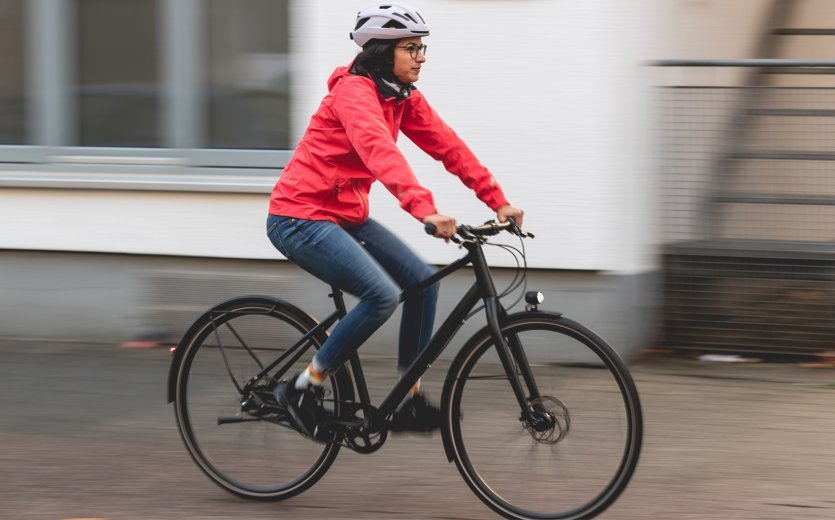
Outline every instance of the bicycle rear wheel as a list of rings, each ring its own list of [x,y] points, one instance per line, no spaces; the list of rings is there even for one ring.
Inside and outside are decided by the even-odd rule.
[[[279,379],[288,378],[305,367],[314,351],[324,341],[324,333],[290,350],[315,324],[312,319],[294,307],[279,300],[263,297],[241,297],[220,304],[203,315],[188,331],[178,347],[183,350],[176,368],[175,413],[179,430],[190,454],[202,471],[221,487],[239,496],[258,499],[279,500],[298,494],[316,482],[328,469],[339,451],[339,443],[320,444],[304,438],[289,425],[285,415],[276,409],[271,390]],[[337,403],[351,387],[347,376],[343,371],[326,382],[326,389]],[[266,366],[283,353],[288,357],[265,377],[253,382],[253,378]]]
[[[554,314],[531,312],[512,316],[504,320],[501,330],[509,344],[525,354],[513,356],[515,367],[525,388],[529,406],[542,421],[537,424],[522,420],[522,414],[488,330],[476,335],[463,349],[451,367],[445,395],[450,442],[456,464],[470,487],[484,503],[507,518],[585,519],[594,517],[608,507],[625,488],[638,461],[642,437],[642,415],[638,394],[631,377],[621,360],[603,340],[578,324]],[[529,366],[539,394],[534,398],[523,380],[521,365]]]

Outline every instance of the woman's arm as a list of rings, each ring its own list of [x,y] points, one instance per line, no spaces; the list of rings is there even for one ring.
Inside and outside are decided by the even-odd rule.
[[[464,184],[475,192],[477,197],[495,211],[510,204],[493,176],[463,141],[436,113],[419,91],[413,91],[403,115],[401,126],[403,133],[425,152],[435,159],[441,161],[446,169],[460,178]]]
[[[359,77],[346,77],[334,88],[331,109],[344,128],[350,142],[367,168],[400,202],[402,208],[421,221],[429,215],[437,213],[431,192],[419,184],[410,166],[396,145],[390,129],[386,124],[383,112],[377,97],[376,87],[371,82]]]

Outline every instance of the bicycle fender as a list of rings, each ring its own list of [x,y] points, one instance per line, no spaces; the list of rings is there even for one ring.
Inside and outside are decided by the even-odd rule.
[[[188,338],[192,337],[196,330],[213,313],[222,312],[231,305],[243,303],[259,303],[279,307],[295,316],[300,321],[305,323],[312,328],[318,323],[314,317],[292,304],[283,300],[270,296],[249,295],[234,297],[218,304],[208,310],[189,327],[174,350],[169,372],[167,387],[167,402],[171,404],[175,400],[177,372],[186,352],[185,343]]]
[[[492,335],[489,324],[485,326],[472,335],[459,351],[450,367],[443,387],[441,400],[442,414],[444,421],[441,430],[443,445],[446,457],[450,463],[454,460],[452,435],[451,430],[452,425],[451,398],[454,387],[458,379],[458,375],[463,365],[475,349],[485,341],[492,341]],[[563,313],[551,311],[537,310],[535,311],[522,311],[506,315],[498,319],[500,327],[533,317],[547,315],[557,318],[561,317]]]

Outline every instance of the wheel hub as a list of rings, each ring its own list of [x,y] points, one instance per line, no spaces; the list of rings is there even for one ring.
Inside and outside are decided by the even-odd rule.
[[[564,439],[569,432],[571,422],[568,408],[559,400],[551,396],[543,396],[543,397],[529,401],[531,418],[520,418],[529,433],[537,442],[545,444],[556,444]]]

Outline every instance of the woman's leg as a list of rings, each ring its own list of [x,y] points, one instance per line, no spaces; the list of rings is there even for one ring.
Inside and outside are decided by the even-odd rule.
[[[388,273],[401,288],[406,288],[426,278],[435,272],[434,267],[428,265],[404,243],[387,229],[372,219],[368,219],[364,224],[345,230],[362,243],[365,249]],[[398,367],[401,371],[405,371],[421,351],[426,348],[432,335],[439,285],[436,283],[404,302],[399,338]]]
[[[399,301],[399,289],[392,279],[375,260],[356,240],[337,224],[327,221],[312,221],[283,217],[271,216],[268,220],[268,234],[275,247],[289,259],[324,282],[337,287],[359,298],[359,302],[334,328],[325,343],[315,356],[314,363],[315,367],[327,373],[337,370],[393,313]]]
[[[394,235],[381,225],[370,219],[362,225],[348,230],[350,234],[362,242],[365,248],[383,267],[401,287],[406,288],[432,275],[436,270],[424,262],[407,246]],[[400,330],[398,368],[402,372],[408,368],[420,352],[427,346],[432,334],[439,285],[436,283],[411,297],[404,304]],[[431,404],[426,395],[420,392],[420,380],[418,380],[404,400],[393,413],[389,427],[392,432],[406,431],[429,432],[440,427],[443,418],[439,408]]]

